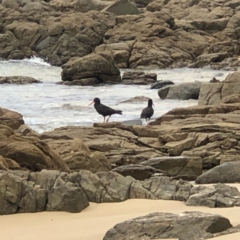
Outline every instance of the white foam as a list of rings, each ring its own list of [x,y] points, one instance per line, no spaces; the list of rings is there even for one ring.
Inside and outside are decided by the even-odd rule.
[[[32,63],[46,66],[52,66],[50,64],[46,62],[42,59],[38,57],[34,56],[29,59],[24,59],[22,60],[30,63]]]
[[[23,63],[39,65],[48,66],[50,67],[51,65],[43,60],[43,59],[40,58],[35,56],[30,57],[32,58],[26,58],[22,60],[7,60],[10,62],[20,63],[21,62]]]

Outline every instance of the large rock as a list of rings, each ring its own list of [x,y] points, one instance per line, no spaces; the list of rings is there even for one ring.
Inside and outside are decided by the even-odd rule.
[[[223,184],[218,184],[214,186],[195,186],[191,189],[190,196],[186,202],[186,205],[191,206],[204,206],[212,208],[221,207],[225,208],[228,207],[239,206],[240,204],[240,193],[237,188],[228,186]]]
[[[184,1],[176,2],[175,0],[163,1],[139,0],[130,1],[126,0],[117,1],[83,0],[53,0],[49,1],[11,0],[3,0],[0,9],[1,28],[0,45],[0,57],[7,59],[21,59],[35,55],[43,58],[52,64],[60,66],[64,64],[72,57],[81,57],[92,53],[96,47],[111,54],[119,67],[136,68],[160,68],[193,66],[198,67],[209,65],[213,68],[237,69],[240,65],[237,57],[239,52],[238,35],[238,24],[240,17],[238,4],[233,1],[222,0],[221,4],[209,0],[203,1]],[[141,8],[141,11],[136,7],[147,7],[148,12]]]
[[[211,194],[205,194],[210,191],[204,187],[195,188],[189,182],[181,180],[175,180],[165,176],[155,176],[145,180],[139,181],[129,176],[125,177],[115,172],[99,172],[95,174],[86,170],[81,170],[78,172],[67,173],[56,170],[43,170],[40,172],[18,171],[20,170],[10,171],[4,171],[0,170],[0,203],[2,207],[0,210],[0,214],[9,214],[21,212],[54,211],[59,211],[78,212],[88,206],[88,201],[97,203],[110,202],[118,202],[136,198],[145,199],[153,199],[174,200],[187,202],[188,205],[198,205],[212,207],[209,203],[217,203],[213,207],[231,207],[240,205],[240,194],[238,190],[222,184],[215,186],[215,189],[210,189]]]
[[[38,138],[38,134],[33,131],[25,126],[23,119],[21,114],[5,109],[0,108],[0,113],[0,155],[3,159],[1,158],[0,164],[2,169],[20,169],[18,168],[28,169],[34,171],[39,171],[43,169],[57,169],[63,171],[67,171],[69,170],[67,166],[58,154],[57,154],[50,148],[48,144],[42,141]]]
[[[70,181],[66,185],[65,180],[66,174],[60,174],[60,172],[51,172],[43,171],[39,173],[33,173],[20,171],[10,172],[2,171],[0,174],[0,205],[1,203],[0,215],[5,214],[9,214],[25,212],[55,211],[79,212],[89,205],[87,198],[85,194],[79,185],[77,185]]]
[[[119,68],[128,68],[128,60],[131,54],[131,50],[133,46],[134,42],[134,41],[129,40],[131,41],[122,42],[105,44],[104,43],[100,45],[95,48],[95,52],[100,53],[109,52],[113,58],[115,63],[116,63]]]
[[[130,177],[124,177],[115,172],[103,172],[94,174],[89,171],[83,170],[69,174],[64,172],[49,170],[44,170],[40,172],[16,171],[0,171],[0,201],[1,205],[0,214],[8,214],[20,212],[53,211],[61,211],[78,212],[88,206],[88,201],[100,203],[103,202],[118,202],[133,198],[160,199],[187,201],[192,185],[187,182],[173,180],[166,177],[157,177],[143,181],[138,181]]]
[[[135,96],[137,97],[133,97],[124,101],[120,102],[121,103],[132,103],[147,102],[149,99],[149,97],[143,96]]]
[[[1,3],[4,7],[14,9],[18,9],[19,7],[18,1],[14,0],[8,0],[10,1],[6,0],[2,0]]]
[[[82,170],[80,172],[81,177],[81,181],[80,183],[90,202],[116,202],[123,201],[130,198],[162,199],[167,200],[173,200],[186,201],[189,197],[192,186],[191,184],[185,181],[179,180],[179,181],[171,179],[167,177],[158,176],[142,181],[138,181],[129,176],[125,177],[115,172],[105,172],[94,174],[88,171]]]
[[[164,172],[164,175],[170,176],[175,178],[187,180],[195,180],[198,176],[202,174],[202,160],[199,156],[198,158],[192,157],[179,156],[175,157],[169,157],[165,156],[167,157],[158,157],[150,159],[141,163],[141,165],[148,166],[150,166]]]
[[[202,67],[211,63],[214,62],[214,63],[223,61],[225,58],[229,57],[229,53],[227,52],[221,52],[217,53],[203,54],[198,57],[197,56],[197,61],[194,63],[192,67]],[[226,19],[223,20],[225,21],[220,23],[223,23],[223,29],[226,25]],[[220,28],[219,31],[221,28],[220,26]],[[215,21],[214,23],[216,23]]]
[[[130,1],[126,0],[116,0],[116,1],[108,6],[104,9],[102,11],[110,12],[115,14],[118,15],[131,15],[140,14],[140,12],[137,7],[133,5]]]
[[[4,108],[0,108],[0,124],[7,126],[15,130],[19,128],[24,123],[22,115],[14,111],[9,110]]]
[[[113,60],[110,56],[101,54],[94,53],[88,55],[81,58],[73,58],[68,61],[63,67],[62,76],[62,81],[75,81],[79,84],[84,85],[95,85],[101,83],[118,83],[121,81],[120,72]],[[95,79],[94,84],[88,84],[86,79]]]
[[[198,81],[191,83],[183,83],[176,85],[169,85],[158,90],[158,94],[161,99],[176,99],[183,100],[194,99],[198,99],[199,94],[201,86],[202,86],[202,82],[196,82]]]
[[[74,213],[79,212],[88,206],[89,204],[86,196],[82,189],[78,186],[65,185],[63,186],[53,187],[52,191],[48,194],[48,201],[46,210],[49,211],[65,211]]]
[[[82,140],[78,138],[74,138],[71,140],[72,139],[60,140],[56,139],[50,141],[46,141],[51,148],[60,156],[69,168],[70,170],[74,171],[78,171],[82,169],[88,170],[94,173],[101,171],[108,171],[111,169],[111,165],[110,161],[106,158],[104,153],[97,151],[91,152],[88,147],[84,144]]]
[[[240,94],[232,94],[234,95],[229,95],[221,99],[221,105],[222,103],[224,104],[239,103],[240,103]]]
[[[240,90],[240,71],[236,71],[228,75],[225,80],[219,83],[209,83],[203,84],[200,90],[200,92],[198,102],[199,105],[219,105],[221,102],[221,100],[232,95],[239,94]]]
[[[42,83],[42,82],[38,80],[31,77],[17,76],[8,76],[10,77],[4,76],[0,76],[0,84],[25,84],[38,83]]]
[[[192,186],[191,184],[185,181],[181,180],[175,180],[171,178],[163,176],[157,177],[159,176],[157,176],[150,179],[145,180],[142,184],[144,188],[153,193],[154,195],[157,199],[170,200],[186,201],[189,197]]]
[[[0,213],[1,215],[6,214],[11,214],[19,212],[33,212],[44,211],[46,208],[46,203],[47,199],[46,197],[47,193],[46,190],[42,189],[37,186],[32,182],[28,181],[24,181],[24,179],[15,174],[6,172],[0,172],[0,205],[1,203]]]
[[[149,3],[153,1],[154,0],[134,0],[134,1],[138,8],[142,8],[147,6]]]
[[[153,83],[157,81],[157,74],[153,73],[145,74],[147,73],[141,72],[133,71],[135,72],[124,72],[123,76],[122,77],[122,84],[132,84],[141,85],[145,85]]]
[[[151,85],[151,89],[159,89],[165,87],[165,86],[174,84],[172,81],[168,80],[160,80],[156,82]]]
[[[180,240],[190,239],[194,240],[210,238],[214,236],[213,234],[221,232],[231,228],[232,226],[229,220],[224,217],[219,215],[199,212],[192,212],[184,212],[178,215],[177,214],[158,212],[139,217],[117,224],[106,233],[103,239],[104,240],[120,239],[118,240],[130,239],[134,240],[141,239],[159,239],[176,238]]]
[[[0,170],[10,170],[8,169],[15,170],[20,170],[21,168],[19,164],[15,161],[9,158],[5,158],[0,155]]]
[[[14,52],[17,51],[19,44],[19,42],[11,32],[6,32],[8,33],[2,33],[0,36],[0,57],[4,59],[12,58],[15,56]],[[16,56],[17,60],[18,59],[20,54],[20,59],[24,58],[24,54],[20,52],[21,53]]]
[[[0,157],[0,170],[5,170],[9,169],[9,167],[5,159],[1,156]]]
[[[209,169],[225,162],[235,161],[239,161],[239,153],[238,145],[239,139],[238,135],[240,130],[239,125],[240,121],[239,114],[240,107],[239,103],[232,103],[228,104],[203,106],[194,106],[186,108],[177,108],[170,111],[159,118],[150,124],[156,124],[153,129],[161,129],[158,133],[162,152],[165,152],[172,156],[179,156],[179,155],[191,157],[199,157],[202,159],[203,169]]]
[[[180,124],[186,124],[187,121],[192,124],[201,123],[209,124],[226,122],[227,123],[239,123],[238,116],[238,112],[240,109],[240,104],[238,104],[238,96],[234,95],[233,94],[230,103],[222,103],[218,105],[214,105],[192,106],[184,108],[176,108],[171,110],[165,114],[155,120],[156,121],[151,123],[154,125],[170,122],[176,120]]]
[[[42,3],[38,2],[31,2],[27,3],[23,8],[22,6],[22,11],[30,12],[33,11],[44,11],[44,5]]]
[[[114,123],[102,124],[94,124],[94,127],[86,127],[72,126],[62,127],[49,132],[45,132],[39,137],[46,142],[53,147],[55,141],[59,141],[59,145],[55,145],[54,149],[59,149],[59,154],[66,158],[61,153],[61,148],[65,148],[65,143],[64,141],[76,138],[80,138],[87,147],[92,151],[102,152],[111,163],[113,165],[117,165],[117,166],[129,164],[136,164],[149,159],[149,157],[163,156],[167,155],[159,150],[161,146],[158,139],[159,134],[152,129],[141,126],[133,125],[127,125],[119,123]],[[67,152],[71,155],[70,148]]]
[[[68,11],[74,10],[75,11],[84,13],[93,10],[101,10],[105,7],[110,4],[109,2],[98,0],[87,0],[89,1],[83,0],[51,0],[49,4],[57,10]]]
[[[240,162],[238,161],[236,162],[227,162],[213,168],[209,170],[201,175],[196,179],[196,183],[200,184],[219,183],[239,183],[240,181]]]
[[[57,169],[63,171],[68,171],[68,167],[60,157],[60,156],[53,151],[46,143],[40,140],[36,137],[28,137],[15,135],[12,130],[0,124],[0,135],[1,140],[0,145],[0,155],[6,159],[7,158],[15,161],[20,167],[24,169],[28,169],[32,171],[39,171],[43,169]],[[7,135],[1,134],[2,131],[8,131]]]
[[[22,12],[15,11],[1,7],[0,8],[0,18],[3,19],[6,13],[8,16],[8,20],[1,25],[2,32],[0,39],[0,57],[7,59],[21,59],[33,56],[33,55],[38,56],[46,60],[52,65],[60,66],[66,63],[71,57],[81,57],[90,54],[94,49],[98,45],[103,41],[103,37],[108,28],[112,26],[114,19],[113,15],[107,13],[92,11],[85,13],[68,13],[61,12],[61,6],[54,11],[47,2],[42,1],[41,3],[37,2],[29,3],[23,7],[32,6],[28,11],[22,10]],[[44,10],[41,11],[33,9],[40,4],[43,6]]]
[[[138,164],[130,164],[128,165],[120,166],[113,169],[113,170],[111,171],[116,172],[124,176],[130,176],[138,180],[144,180],[149,178],[156,173],[163,173],[163,171],[160,171],[155,168],[150,166],[146,166]]]

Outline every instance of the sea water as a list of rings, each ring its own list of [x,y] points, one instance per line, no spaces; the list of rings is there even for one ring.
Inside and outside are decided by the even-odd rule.
[[[139,119],[141,111],[147,104],[147,102],[129,103],[121,103],[121,102],[137,96],[145,96],[153,99],[154,105],[154,118],[159,117],[173,108],[197,105],[197,100],[189,100],[185,101],[179,100],[161,100],[158,96],[158,89],[150,89],[150,85],[139,86],[137,85],[122,85],[120,84],[95,87],[89,86],[68,86],[55,84],[61,80],[61,67],[52,66],[45,62],[39,58],[34,57],[30,59],[18,60],[0,61],[0,76],[12,76],[17,75],[33,77],[44,82],[39,84],[18,85],[10,84],[6,84],[0,85],[0,94],[1,96],[0,107],[8,109],[22,113],[25,123],[39,133],[63,126],[90,126],[95,122],[103,122],[103,117],[95,112],[93,105],[87,106],[95,97],[99,97],[102,103],[116,109],[122,110],[124,115],[113,115],[109,121],[121,121]],[[144,72],[149,72],[156,73],[159,80],[170,80],[177,84],[187,82],[201,81],[208,82],[214,77],[222,81],[231,72],[220,70],[212,70],[208,68],[200,69],[193,69],[183,68],[179,69],[149,70]],[[125,70],[121,70],[122,75]]]

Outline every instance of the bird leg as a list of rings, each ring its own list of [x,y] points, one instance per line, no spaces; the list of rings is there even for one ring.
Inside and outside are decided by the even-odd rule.
[[[109,116],[106,122],[108,122],[111,116]]]
[[[105,115],[104,118],[104,122],[102,123],[105,123]]]
[[[147,122],[147,118],[146,120],[147,124],[146,127],[151,127],[153,126],[149,125],[150,117]]]

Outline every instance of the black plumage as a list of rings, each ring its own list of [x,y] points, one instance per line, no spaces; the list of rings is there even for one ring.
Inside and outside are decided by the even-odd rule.
[[[109,116],[107,120],[106,121],[107,122],[108,122],[111,116],[111,115],[115,114],[119,114],[122,115],[122,111],[120,110],[115,110],[109,107],[102,104],[101,103],[100,99],[98,98],[94,98],[93,102],[88,105],[92,105],[90,104],[94,103],[94,107],[98,113],[104,117],[104,122],[105,122],[105,117],[108,116]]]
[[[142,110],[142,112],[140,116],[140,118],[142,118],[146,119],[147,123],[153,115],[154,114],[154,110],[152,106],[154,105],[152,99],[149,99],[148,102],[148,106]]]

